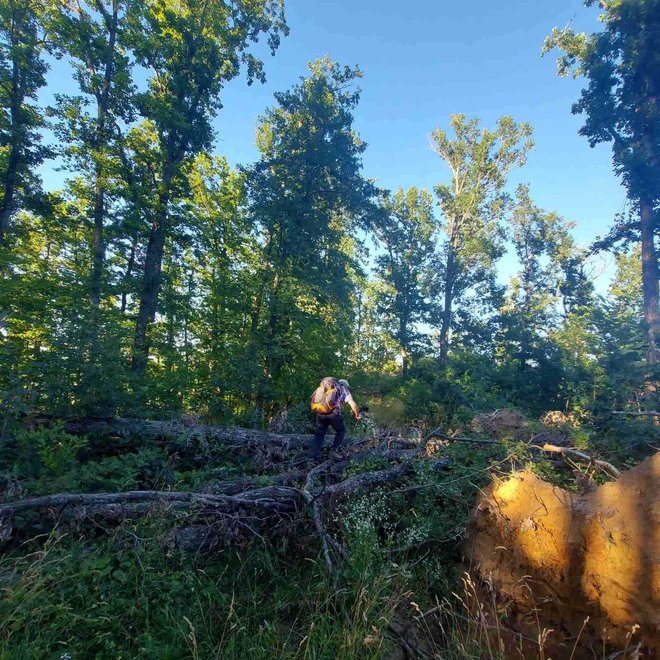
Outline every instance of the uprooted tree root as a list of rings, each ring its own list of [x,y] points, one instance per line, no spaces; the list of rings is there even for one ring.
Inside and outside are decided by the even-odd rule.
[[[615,481],[602,485],[586,495],[578,496],[546,482],[527,471],[519,472],[504,480],[496,480],[482,495],[473,515],[467,553],[484,582],[489,585],[519,631],[536,635],[546,630],[546,648],[552,657],[582,657],[578,649],[601,648],[605,643],[621,648],[639,646],[660,653],[660,452],[633,469],[626,471]]]

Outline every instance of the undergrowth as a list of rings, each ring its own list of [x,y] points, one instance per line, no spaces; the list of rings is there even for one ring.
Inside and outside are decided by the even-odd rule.
[[[137,521],[126,521],[118,528],[77,533],[70,529],[27,540],[3,556],[0,562],[0,658],[336,658],[381,658],[400,644],[387,628],[396,617],[412,613],[411,602],[424,607],[450,593],[458,578],[455,568],[476,483],[483,483],[492,458],[458,445],[446,448],[456,466],[450,473],[423,468],[394,490],[379,490],[337,505],[328,522],[332,532],[345,543],[350,559],[338,565],[334,576],[328,576],[316,538],[296,539],[277,545],[256,541],[241,550],[226,548],[208,553],[184,554],[172,543],[172,518],[154,514]],[[32,492],[55,490],[65,486],[81,490],[92,488],[129,488],[140,483],[146,466],[153,466],[151,480],[162,479],[158,449],[147,449],[68,467],[41,459],[39,438],[25,437],[19,447],[22,458],[13,474]],[[62,444],[62,451],[80,450],[80,446]]]
[[[378,490],[339,503],[328,514],[328,529],[348,549],[349,559],[336,565],[334,576],[329,576],[316,538],[288,539],[275,543],[256,540],[248,547],[193,554],[180,552],[172,538],[173,517],[153,513],[137,521],[125,521],[117,528],[79,532],[69,528],[25,540],[0,557],[0,659],[79,658],[229,658],[384,658],[402,644],[395,631],[416,625],[419,648],[445,658],[499,658],[505,656],[497,606],[485,610],[474,585],[462,572],[461,551],[471,506],[493,472],[504,474],[524,466],[569,485],[569,470],[564,475],[519,440],[505,436],[501,445],[480,447],[459,441],[442,448],[442,454],[452,460],[450,472],[422,464],[409,479],[391,488]],[[185,456],[147,443],[124,447],[119,455],[90,457],[90,441],[55,430],[19,434],[14,444],[0,451],[0,470],[14,485],[13,496],[64,491],[94,491],[145,488],[193,490],[210,478],[228,478],[245,470],[218,453],[213,461],[187,460]],[[643,425],[625,420],[603,440],[597,430],[571,429],[568,438],[616,457],[618,448],[627,446],[624,434]],[[374,459],[348,474],[386,467]],[[647,424],[643,433],[656,437]]]

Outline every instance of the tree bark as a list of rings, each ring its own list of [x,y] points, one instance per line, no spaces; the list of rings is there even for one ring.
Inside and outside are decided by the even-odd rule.
[[[125,313],[127,306],[127,298],[128,294],[127,290],[133,270],[138,241],[138,231],[136,230],[132,239],[131,247],[125,273],[124,274],[123,279],[124,287],[121,294],[121,312]]]
[[[188,423],[185,418],[180,421],[161,421],[122,417],[79,417],[57,418],[46,414],[34,413],[23,417],[25,427],[32,430],[50,426],[55,422],[61,422],[63,431],[72,435],[88,435],[104,439],[136,437],[143,439],[177,439],[189,437],[214,441],[226,447],[254,447],[255,443],[269,445],[286,449],[291,448],[305,449],[311,445],[311,434],[280,434],[241,428]]]
[[[277,299],[277,295],[279,287],[279,276],[276,275],[271,296],[269,318],[267,328],[267,340],[266,353],[264,361],[264,366],[261,377],[259,381],[255,396],[255,405],[253,423],[253,428],[257,429],[260,428],[263,417],[266,387],[271,374],[274,345],[276,333],[277,319],[276,311]]]
[[[131,367],[134,372],[142,375],[146,370],[149,352],[148,329],[150,324],[154,321],[156,312],[161,279],[162,264],[168,221],[169,201],[174,170],[174,162],[170,159],[165,165],[157,209],[152,225],[145,259],[143,283],[139,310],[137,319]]]
[[[94,141],[94,150],[96,158],[94,166],[94,204],[93,211],[94,227],[90,295],[90,300],[93,307],[99,307],[101,299],[101,292],[106,250],[104,232],[105,208],[105,184],[103,180],[103,166],[99,158],[99,153],[107,138],[106,133],[107,118],[109,107],[110,91],[114,69],[114,60],[118,19],[118,1],[113,1],[112,15],[110,19],[103,85],[101,93],[97,95],[97,123]]]
[[[274,271],[270,273],[266,270],[264,280],[264,290],[266,281],[272,276],[268,306],[268,319],[266,345],[266,352],[263,369],[255,390],[255,403],[253,417],[253,428],[258,429],[262,422],[265,399],[265,390],[271,371],[274,346],[276,333],[278,298],[284,259],[282,230],[280,226],[278,237],[279,241],[277,260]],[[270,254],[274,246],[272,238],[268,248]]]
[[[652,202],[644,196],[640,201],[641,246],[642,250],[642,283],[644,307],[644,314],[647,328],[648,340],[648,347],[647,360],[649,364],[656,364],[660,359],[657,342],[660,321],[658,313],[659,299],[658,274],[658,265],[654,242],[654,235],[656,219]]]
[[[447,259],[444,298],[444,302],[441,323],[441,328],[439,340],[440,346],[440,360],[441,366],[445,364],[449,348],[449,333],[451,326],[452,316],[453,290],[455,275],[455,253],[452,238],[452,244],[450,244]]]
[[[3,197],[0,206],[0,246],[4,243],[6,232],[15,207],[15,197],[18,175],[18,168],[22,155],[22,105],[24,101],[22,88],[20,67],[15,58],[12,64],[12,76],[10,110],[10,120],[11,124],[10,131],[10,150],[5,174],[3,182]],[[12,34],[12,41],[15,39]]]
[[[399,321],[399,343],[401,347],[402,361],[402,381],[407,382],[410,363],[410,343],[408,305],[408,301],[406,299],[403,304],[405,310],[401,315]]]

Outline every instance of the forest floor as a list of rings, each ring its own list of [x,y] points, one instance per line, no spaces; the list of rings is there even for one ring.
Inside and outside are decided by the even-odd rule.
[[[624,470],[654,452],[659,432],[649,420],[620,421],[638,426],[643,445],[602,444],[598,458],[584,446],[575,449],[571,420],[556,412],[535,423],[509,410],[480,416],[462,431],[381,430],[364,437],[347,438],[345,457],[309,461],[310,436],[201,425],[190,418],[169,422],[114,418],[54,420],[46,416],[30,416],[2,440],[0,452],[0,658],[320,658],[611,657],[649,657],[657,641],[658,555],[658,456],[636,468],[645,490]],[[610,585],[584,558],[585,520],[605,521],[592,543],[613,567],[638,562],[627,571],[639,593],[624,585],[637,609],[615,603],[619,583]],[[630,512],[641,511],[647,528],[636,533],[645,543],[630,543],[631,528],[641,520]],[[636,493],[637,503],[617,507],[627,493]],[[571,617],[556,615],[571,600],[575,606]]]

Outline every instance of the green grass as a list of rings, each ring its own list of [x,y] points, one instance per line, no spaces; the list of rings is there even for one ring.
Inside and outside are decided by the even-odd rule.
[[[449,593],[457,582],[454,567],[476,481],[484,478],[489,459],[475,453],[468,461],[467,448],[451,447],[458,466],[450,474],[421,469],[398,489],[377,491],[341,504],[327,514],[329,529],[347,546],[351,560],[337,563],[335,576],[329,577],[315,535],[266,544],[256,539],[247,549],[225,548],[201,555],[182,554],[171,542],[171,529],[182,522],[181,517],[152,515],[108,530],[60,531],[25,542],[0,558],[0,658],[34,659],[45,658],[380,658],[399,643],[385,630],[394,617],[411,611],[411,601],[425,607]],[[109,485],[121,477],[107,470],[108,458],[87,465],[85,469]],[[42,473],[28,482],[34,489],[49,472],[42,466]],[[65,477],[75,489],[77,472],[68,471]],[[130,478],[140,473],[136,462]],[[433,552],[423,545],[427,541],[433,542]]]
[[[343,570],[337,587],[326,574],[324,564],[315,558],[256,546],[241,552],[227,550],[194,558],[169,550],[157,522],[145,522],[96,541],[68,536],[51,536],[41,549],[29,553],[30,544],[3,558],[0,569],[0,657],[5,658],[258,658],[294,658],[379,657],[386,641],[382,630],[401,598],[406,575],[399,569],[361,572],[350,566]],[[379,640],[368,647],[363,642],[368,636]]]

